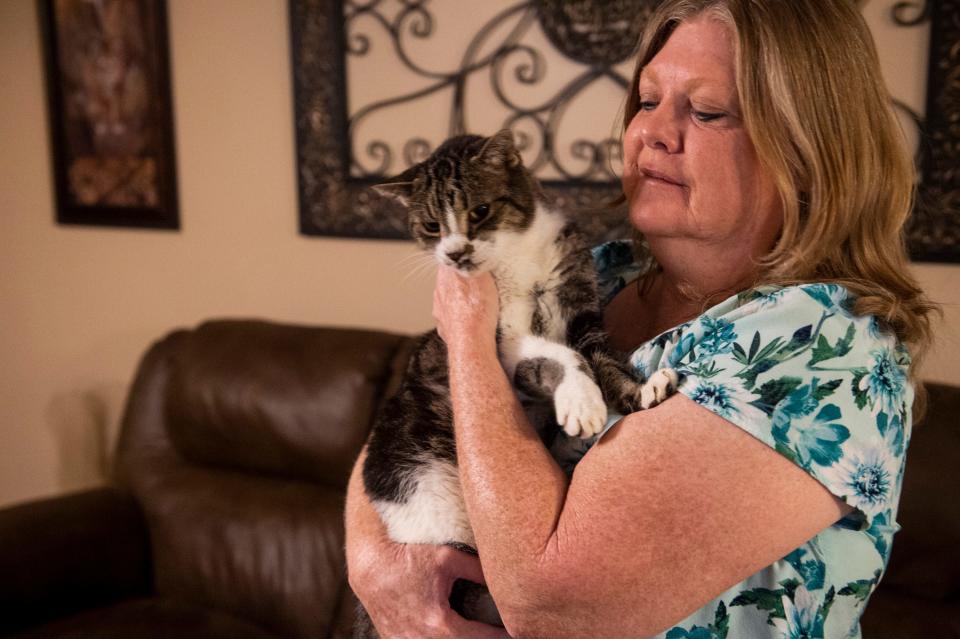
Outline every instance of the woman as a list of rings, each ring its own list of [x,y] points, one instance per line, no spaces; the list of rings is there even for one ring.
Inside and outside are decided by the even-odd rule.
[[[486,580],[512,637],[858,637],[861,612],[889,557],[914,399],[909,347],[915,364],[928,339],[930,306],[908,274],[900,231],[910,208],[914,174],[882,81],[870,34],[849,0],[674,0],[664,3],[647,25],[625,113],[623,186],[631,223],[644,236],[659,267],[625,286],[636,269],[621,243],[597,250],[601,281],[611,296],[604,317],[613,345],[646,373],[668,365],[683,374],[678,393],[654,409],[626,416],[605,433],[566,478],[528,425],[496,357],[496,291],[489,277],[463,279],[445,268],[438,275],[433,313],[448,348],[461,481],[483,565],[451,550],[390,544],[355,475],[347,502],[347,546],[351,583],[385,637],[503,637],[503,631],[460,619],[445,603],[453,579]]]

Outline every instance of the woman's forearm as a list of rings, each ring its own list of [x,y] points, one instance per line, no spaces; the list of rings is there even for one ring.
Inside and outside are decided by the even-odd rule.
[[[362,470],[366,454],[366,447],[364,447],[355,464],[348,483],[345,507],[345,540],[348,572],[354,577],[372,563],[376,564],[380,561],[377,549],[390,543],[385,526],[370,501],[363,487]]]
[[[493,344],[477,339],[465,339],[449,346],[450,379],[460,474],[466,504],[489,586],[509,622],[504,604],[523,604],[526,596],[536,596],[530,585],[539,578],[545,555],[553,555],[557,522],[563,509],[568,482],[566,476],[551,457],[527,419],[499,361]]]

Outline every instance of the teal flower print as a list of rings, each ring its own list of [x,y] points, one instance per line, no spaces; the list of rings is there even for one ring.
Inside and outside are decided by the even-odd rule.
[[[787,562],[794,568],[800,576],[805,587],[809,590],[818,590],[823,588],[826,572],[826,564],[819,558],[822,554],[816,536],[804,546],[798,548],[783,558]],[[808,553],[808,548],[812,551]]]
[[[837,421],[841,419],[841,409],[832,403],[821,406],[820,401],[834,393],[840,382],[836,379],[821,385],[818,378],[814,377],[809,384],[802,385],[794,389],[781,401],[777,403],[772,414],[773,427],[772,432],[778,449],[807,469],[814,463],[828,467],[842,456],[841,446],[850,436],[849,430]],[[811,420],[807,418],[816,411],[816,416]]]
[[[845,288],[834,284],[812,284],[801,287],[804,292],[829,310],[837,310],[844,311],[848,304],[848,294]]]
[[[818,407],[819,399],[816,394],[816,390],[819,380],[814,377],[810,384],[803,385],[790,392],[783,401],[776,404],[772,415],[773,424],[775,429],[784,429],[792,420],[809,415]]]
[[[875,548],[882,558],[885,566],[889,559],[890,547],[890,543],[895,532],[899,530],[899,526],[893,521],[892,512],[888,510],[875,516],[869,528],[867,529],[866,534],[873,540]]]
[[[668,631],[665,636],[665,639],[726,639],[729,629],[730,618],[725,605],[721,600],[715,612],[714,622],[706,627],[695,625],[688,630],[681,627],[676,627]]]
[[[708,382],[702,382],[697,387],[691,396],[693,400],[725,418],[730,418],[738,412],[737,406],[734,400],[734,393],[733,389],[725,385]]]
[[[812,461],[822,466],[828,466],[839,460],[843,454],[841,446],[850,436],[849,430],[841,424],[831,423],[841,418],[840,408],[833,404],[827,404],[819,411],[812,424],[798,426],[795,444],[799,460],[804,467],[809,468]]]
[[[603,304],[607,303],[634,278],[639,274],[640,268],[633,262],[632,243],[628,240],[620,240],[606,243],[593,248],[592,255],[594,266],[598,274],[598,291]]]
[[[900,407],[904,399],[906,376],[891,352],[885,349],[879,349],[870,352],[871,359],[867,374],[860,379],[859,390],[866,392],[871,406],[875,413],[882,411],[890,415],[897,415],[900,411]]]
[[[904,453],[905,436],[902,420],[900,415],[894,415],[891,420],[885,412],[881,411],[875,415],[878,432],[883,435],[892,454],[898,457]]]
[[[711,629],[699,626],[693,626],[689,631],[681,628],[676,628],[672,629],[666,634],[665,639],[724,639]]]
[[[823,618],[825,614],[821,609],[818,601],[805,586],[799,586],[796,590],[792,599],[785,593],[782,598],[784,618],[771,618],[771,623],[783,639],[823,639]]]
[[[688,333],[684,335],[677,334],[677,340],[668,346],[664,352],[669,367],[674,368],[680,367],[682,360],[688,356],[693,360],[692,350],[695,344],[695,338],[693,334]]]
[[[700,320],[704,330],[703,336],[698,346],[701,356],[706,356],[727,353],[732,351],[737,335],[731,322],[721,318],[715,319],[704,315]]]
[[[769,288],[765,289],[757,289],[758,295],[752,300],[757,302],[760,306],[760,308],[765,308],[777,305],[780,301],[787,289],[781,288]]]
[[[823,477],[830,490],[835,494],[845,497],[848,503],[869,516],[875,515],[888,508],[888,501],[896,487],[895,483],[898,471],[897,464],[885,441],[881,440],[860,448],[848,447],[839,461],[822,472]]]
[[[768,419],[764,413],[749,402],[754,398],[738,384],[726,384],[714,382],[698,375],[691,371],[681,371],[684,376],[680,381],[681,386],[688,384],[693,387],[692,391],[684,390],[686,395],[701,405],[724,418],[739,423],[755,423]]]
[[[634,260],[631,242],[626,240],[608,242],[592,248],[592,256],[596,270],[603,272],[622,267],[632,265]]]

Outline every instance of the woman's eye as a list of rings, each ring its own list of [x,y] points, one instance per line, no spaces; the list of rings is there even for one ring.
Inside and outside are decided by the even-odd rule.
[[[641,100],[639,104],[639,111],[651,111],[657,106],[657,102],[650,100]]]
[[[440,231],[440,224],[436,221],[425,221],[421,223],[425,232],[432,235],[437,235]]]
[[[482,204],[470,211],[469,216],[470,222],[475,224],[481,222],[489,216],[490,208],[488,204]]]
[[[694,111],[693,114],[696,119],[702,122],[709,122],[717,120],[725,116],[725,114],[721,112],[716,112]]]

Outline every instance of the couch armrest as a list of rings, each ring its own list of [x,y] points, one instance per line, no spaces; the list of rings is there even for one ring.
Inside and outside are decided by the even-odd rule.
[[[0,634],[47,621],[85,609],[113,602],[123,598],[148,594],[152,588],[148,531],[141,511],[134,497],[116,488],[102,488],[0,509],[0,607],[4,612],[0,617]]]

